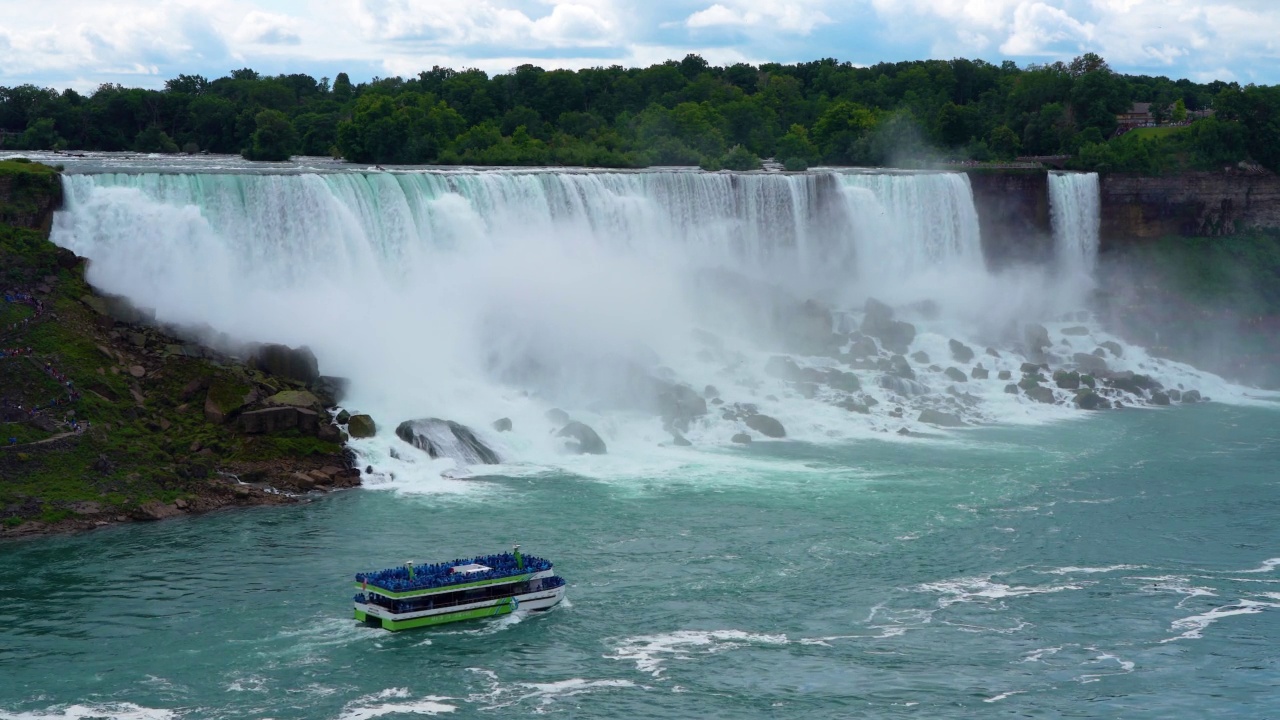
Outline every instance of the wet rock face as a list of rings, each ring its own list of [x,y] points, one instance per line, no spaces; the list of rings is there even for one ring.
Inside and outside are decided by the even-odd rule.
[[[350,416],[348,423],[348,430],[352,438],[367,438],[375,436],[377,431],[376,425],[373,419],[369,415],[361,414]]]
[[[935,425],[941,427],[964,427],[966,424],[956,415],[932,409],[925,409],[921,413],[918,419],[919,422]]]
[[[916,327],[910,323],[894,319],[894,312],[891,307],[873,298],[868,298],[866,305],[866,313],[860,329],[863,334],[878,339],[887,350],[899,354],[906,354],[916,334]]]
[[[578,454],[607,454],[607,446],[594,429],[581,422],[569,421],[556,435],[567,439],[564,447],[571,452]]]
[[[744,421],[747,426],[754,430],[770,438],[782,438],[786,437],[786,432],[784,426],[776,419],[766,415],[760,414],[756,414],[746,417]]]
[[[972,361],[974,357],[974,351],[964,344],[952,338],[949,342],[950,350],[953,358],[958,362],[966,364]]]
[[[402,440],[426,452],[433,458],[450,458],[465,464],[497,464],[501,462],[499,456],[479,439],[471,429],[464,425],[451,421],[433,418],[402,422],[396,429],[396,435]]]
[[[319,379],[318,363],[313,352],[308,347],[293,348],[278,344],[267,344],[259,347],[254,351],[250,363],[252,367],[267,373],[303,384],[310,384]]]

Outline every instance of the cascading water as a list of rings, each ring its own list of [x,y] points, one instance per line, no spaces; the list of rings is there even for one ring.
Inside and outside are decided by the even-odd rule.
[[[434,417],[465,424],[502,459],[537,466],[568,464],[582,472],[608,472],[609,459],[569,458],[546,413],[555,406],[593,427],[608,443],[609,456],[654,462],[654,447],[681,432],[699,446],[726,444],[757,411],[782,421],[789,437],[818,441],[891,433],[917,424],[919,408],[938,408],[984,422],[1062,415],[1065,407],[1032,405],[1003,391],[1004,383],[958,382],[975,361],[951,361],[950,339],[997,345],[1013,320],[1031,320],[1031,296],[1045,292],[1043,280],[990,275],[984,268],[976,213],[966,175],[937,173],[757,174],[460,171],[448,172],[241,174],[213,173],[74,174],[65,176],[66,206],[55,219],[54,241],[91,259],[89,281],[154,309],[161,321],[208,325],[238,341],[264,341],[311,346],[324,373],[352,379],[349,408],[372,413],[382,428],[377,438],[354,444],[368,462],[399,478],[436,477],[454,463],[407,454],[391,429],[403,421]],[[920,329],[911,344],[915,366],[911,398],[880,379],[889,355],[854,357],[849,333],[869,295],[887,301]],[[978,359],[993,378],[1000,369],[1016,372],[1023,358],[1007,351]],[[1063,351],[1088,350],[1109,337],[1097,331]],[[511,419],[512,432],[489,431],[496,418]],[[793,366],[777,362],[779,352],[793,356]]]
[[[1048,174],[1050,205],[1057,263],[1062,272],[1071,276],[1086,278],[1091,277],[1096,265],[1100,235],[1100,200],[1099,179],[1096,173],[1054,173]]]

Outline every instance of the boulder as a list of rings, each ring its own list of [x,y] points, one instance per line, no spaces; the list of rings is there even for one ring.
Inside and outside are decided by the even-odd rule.
[[[317,435],[320,426],[319,411],[308,408],[297,408],[297,425],[299,432],[305,435]]]
[[[1168,394],[1162,391],[1156,391],[1151,394],[1151,400],[1152,404],[1160,406],[1166,406],[1170,405],[1171,400]]]
[[[1181,401],[1182,397],[1181,391],[1177,389],[1171,389],[1167,391],[1168,396],[1172,401],[1177,402]]]
[[[1019,385],[1011,383],[1005,386],[1004,392],[1008,394],[1012,394],[1016,395],[1019,394]]]
[[[917,351],[911,354],[910,359],[920,364],[927,365],[931,362],[929,355],[922,350],[921,351]]]
[[[129,367],[129,373],[132,377],[140,379],[146,375],[146,371],[144,367],[140,365],[133,365]]]
[[[1109,351],[1114,357],[1119,358],[1123,357],[1123,347],[1118,343],[1114,341],[1104,341],[1099,345]]]
[[[671,433],[672,437],[672,441],[675,446],[682,447],[687,447],[692,445],[692,443],[680,433],[674,431]]]
[[[1134,373],[1130,371],[1122,371],[1104,376],[1104,382],[1111,387],[1137,395],[1141,395],[1146,390],[1159,390],[1163,389],[1161,384],[1148,376]]]
[[[733,435],[731,439],[732,442],[740,444],[751,444],[752,440],[751,436],[745,433],[738,433]]]
[[[657,403],[659,415],[669,424],[685,429],[693,419],[707,414],[708,408],[706,399],[689,386],[681,384],[670,386],[658,394]]]
[[[847,398],[837,403],[837,406],[847,410],[851,412],[855,412],[861,414],[870,414],[870,407],[864,403],[860,403],[851,398]]]
[[[1025,346],[1029,354],[1038,356],[1046,349],[1052,345],[1048,331],[1043,325],[1034,324],[1029,324],[1024,327],[1023,337]]]
[[[1010,380],[1012,376],[1011,371],[1007,370],[999,370],[996,377],[1000,380]]]
[[[1107,371],[1108,367],[1105,360],[1089,353],[1084,353],[1078,352],[1073,355],[1073,360],[1078,367],[1089,373],[1095,373]]]
[[[948,367],[944,372],[945,375],[954,382],[967,382],[968,378],[964,372],[954,367]]]
[[[913,370],[904,356],[900,354],[895,354],[889,361],[888,373],[892,375],[910,380],[914,380],[916,376]]]
[[[451,421],[433,418],[402,422],[395,430],[396,435],[402,440],[426,452],[433,458],[450,458],[464,464],[497,464],[501,462],[499,455],[479,440],[471,429],[464,425]]]
[[[1045,404],[1052,404],[1056,401],[1052,389],[1036,385],[1029,388],[1024,388],[1025,394],[1032,399]]]
[[[335,417],[335,421],[337,424],[344,425],[348,423],[350,419],[351,415],[347,410],[343,409],[338,412]]]
[[[234,414],[250,402],[254,396],[249,388],[234,383],[224,378],[220,378],[212,382],[207,393],[204,408],[204,415],[207,421],[216,424],[223,424]]]
[[[200,377],[192,380],[186,384],[180,394],[181,401],[190,401],[200,392],[208,388],[209,384],[209,379],[205,377]]]
[[[255,348],[250,358],[250,366],[269,374],[306,385],[310,384],[319,379],[318,363],[313,352],[308,347],[293,348],[278,344],[265,344]]]
[[[1182,403],[1196,403],[1202,401],[1201,395],[1199,391],[1195,389],[1184,392],[1182,395]]]
[[[869,357],[873,357],[879,354],[879,349],[874,339],[861,333],[855,333],[850,336],[852,344],[848,353],[852,358],[859,359]]]
[[[492,423],[492,427],[499,432],[507,432],[512,430],[513,424],[510,418],[505,417],[497,420]]]
[[[340,404],[346,397],[350,383],[347,378],[331,376],[319,376],[309,386],[310,390],[317,397],[324,408],[331,408]]]
[[[153,521],[161,520],[176,517],[182,515],[182,511],[176,505],[154,501],[142,505],[138,510],[133,513],[133,517],[138,520]]]
[[[316,435],[317,439],[323,442],[336,443],[340,443],[343,441],[341,428],[331,423],[325,422],[319,424]]]
[[[768,437],[773,438],[783,438],[787,435],[784,426],[776,419],[766,415],[760,414],[755,414],[746,417],[744,421],[747,426]]]
[[[276,406],[287,406],[299,408],[309,408],[315,410],[322,410],[322,404],[317,396],[307,390],[286,390],[268,397],[265,401],[267,405]]]
[[[1035,363],[1025,362],[1020,365],[1020,371],[1024,374],[1037,374],[1042,369],[1042,365]]]
[[[972,361],[974,357],[973,350],[959,341],[954,339],[950,339],[949,344],[950,350],[953,358],[958,362],[966,364]]]
[[[570,418],[567,412],[559,408],[553,408],[546,411],[545,416],[553,425],[560,426],[566,425],[570,422]]]
[[[924,409],[919,416],[918,421],[924,423],[942,427],[962,427],[966,426],[959,416],[953,414],[931,409]]]
[[[985,351],[987,355],[997,359],[1001,357],[998,351],[991,347],[987,347]]]
[[[861,327],[862,334],[877,338],[886,349],[899,354],[906,353],[916,334],[916,329],[912,324],[893,319],[893,309],[874,298],[868,298],[866,305],[866,312]]]
[[[1085,410],[1092,410],[1107,409],[1111,406],[1109,401],[1096,393],[1093,389],[1087,388],[1081,388],[1076,393],[1075,402],[1078,407]]]
[[[985,368],[980,363],[974,367],[971,372],[971,377],[976,380],[984,380],[989,379],[989,370]]]
[[[282,432],[299,427],[299,412],[298,408],[283,406],[250,411],[241,414],[238,420],[240,431],[251,434],[268,434]]]
[[[365,414],[357,414],[350,417],[348,421],[348,431],[353,438],[367,438],[375,436],[377,431],[376,424],[370,416]]]
[[[604,442],[592,428],[580,422],[570,421],[556,434],[560,437],[567,438],[565,449],[578,454],[607,454],[607,448]]]
[[[1090,331],[1086,326],[1074,326],[1062,329],[1062,334],[1066,336],[1085,336],[1089,335]]]
[[[706,385],[703,392],[703,397],[709,400],[711,400],[719,398],[720,394],[719,390],[713,385]]]
[[[1081,383],[1079,373],[1074,371],[1067,371],[1060,369],[1053,373],[1053,379],[1059,388],[1075,390],[1079,388]]]

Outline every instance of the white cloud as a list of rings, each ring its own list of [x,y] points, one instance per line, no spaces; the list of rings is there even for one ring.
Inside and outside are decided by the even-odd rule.
[[[721,27],[758,28],[768,30],[776,29],[791,33],[809,34],[818,26],[830,24],[834,21],[821,9],[826,3],[821,0],[723,0],[686,17],[685,26],[692,29]]]
[[[234,39],[243,43],[274,45],[297,45],[301,43],[298,20],[287,16],[254,10],[248,13],[241,22],[234,34]]]
[[[601,46],[617,40],[619,26],[607,2],[552,0],[549,14],[534,18],[517,8],[484,0],[360,0],[356,6],[356,19],[366,38],[372,41],[420,42],[443,47],[487,46],[502,45],[517,49]]]
[[[1011,32],[999,48],[1005,55],[1026,56],[1055,54],[1056,46],[1067,41],[1078,41],[1076,47],[1083,47],[1093,38],[1094,30],[1092,24],[1080,22],[1062,10],[1039,2],[1020,4],[1015,10]]]

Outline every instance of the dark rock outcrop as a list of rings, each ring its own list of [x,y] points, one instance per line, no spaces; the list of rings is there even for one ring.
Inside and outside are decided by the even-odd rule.
[[[499,432],[507,432],[512,430],[513,424],[510,418],[505,417],[497,420],[492,423],[492,427]]]
[[[369,415],[363,414],[357,414],[350,417],[348,421],[348,431],[353,438],[367,438],[375,436],[377,431],[376,423]]]
[[[777,420],[771,416],[760,414],[753,414],[744,419],[745,424],[752,429],[770,438],[783,438],[787,435],[784,426]]]
[[[923,423],[930,424],[942,427],[962,427],[966,426],[959,416],[933,409],[924,409],[919,416],[918,421]]]
[[[916,329],[912,324],[894,319],[893,308],[873,298],[868,298],[866,305],[866,313],[860,329],[863,334],[877,338],[886,349],[897,354],[906,354],[916,334]]]
[[[565,445],[566,449],[577,454],[607,454],[607,446],[594,429],[580,422],[570,421],[556,434],[560,437],[567,438]]]
[[[249,364],[258,370],[305,385],[310,384],[319,379],[318,363],[313,352],[308,347],[293,348],[278,344],[264,344],[254,349]]]
[[[955,382],[967,382],[968,378],[964,372],[954,367],[948,367],[944,372],[945,376]]]
[[[435,418],[427,418],[418,420],[406,421],[396,427],[396,435],[402,440],[426,452],[431,458],[450,458],[465,464],[497,464],[501,462],[499,456],[479,439],[471,429],[464,425],[452,421]]]
[[[974,351],[963,343],[952,338],[949,342],[950,350],[953,358],[958,362],[966,364],[972,361],[974,357]]]

